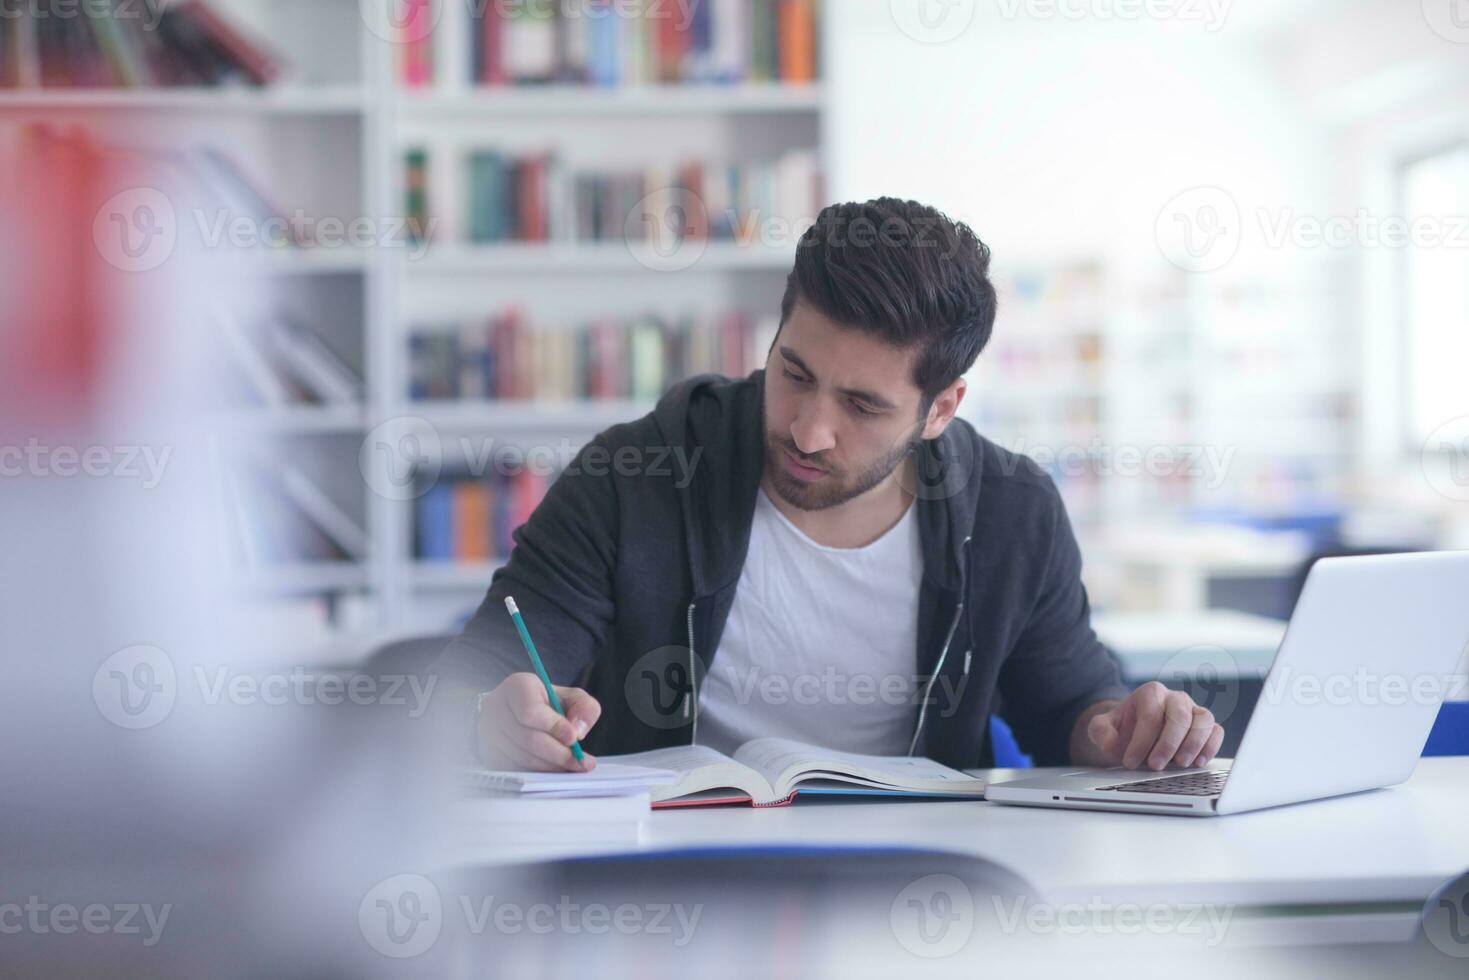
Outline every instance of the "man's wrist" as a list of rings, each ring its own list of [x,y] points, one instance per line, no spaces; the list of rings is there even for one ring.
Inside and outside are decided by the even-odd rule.
[[[461,732],[457,751],[466,765],[475,768],[483,767],[484,763],[481,748],[480,729],[483,700],[492,692],[465,688],[456,692],[454,696],[457,703],[456,712],[460,718]]]

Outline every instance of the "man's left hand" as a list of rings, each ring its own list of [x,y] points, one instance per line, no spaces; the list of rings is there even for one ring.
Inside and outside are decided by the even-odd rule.
[[[1218,752],[1225,732],[1209,710],[1196,704],[1187,693],[1171,690],[1155,680],[1136,689],[1125,699],[1090,717],[1086,729],[1087,737],[1110,765],[1161,770],[1170,764],[1185,768],[1206,765]]]

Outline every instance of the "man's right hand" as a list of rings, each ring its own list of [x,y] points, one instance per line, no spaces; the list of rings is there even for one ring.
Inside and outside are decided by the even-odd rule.
[[[585,754],[585,764],[577,762],[570,748],[571,743],[584,737],[600,716],[601,708],[596,699],[582,689],[557,686],[555,692],[567,714],[565,719],[552,708],[544,686],[536,674],[525,672],[510,675],[482,700],[478,718],[478,744],[482,761],[489,768],[513,770],[553,771],[590,771],[596,764],[593,756]]]

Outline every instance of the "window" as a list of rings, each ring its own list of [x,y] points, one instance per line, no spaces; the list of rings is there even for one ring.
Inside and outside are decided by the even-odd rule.
[[[1406,324],[1405,365],[1407,434],[1414,449],[1455,419],[1466,435],[1469,430],[1469,334],[1469,143],[1462,143],[1412,161],[1402,169],[1401,199],[1409,228],[1409,241],[1404,251],[1402,307]]]

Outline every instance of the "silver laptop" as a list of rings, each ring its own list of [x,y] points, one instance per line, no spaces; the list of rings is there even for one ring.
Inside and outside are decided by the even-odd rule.
[[[1233,762],[1198,768],[1165,770],[1087,769],[998,782],[986,788],[986,799],[998,803],[1199,816],[1212,816],[1325,798],[1392,785],[1410,777],[1445,695],[1464,697],[1460,664],[1469,643],[1469,551],[1322,559],[1313,565]]]

